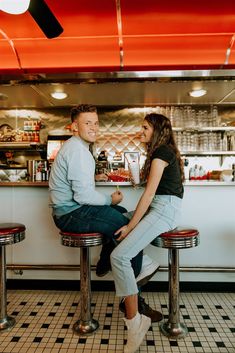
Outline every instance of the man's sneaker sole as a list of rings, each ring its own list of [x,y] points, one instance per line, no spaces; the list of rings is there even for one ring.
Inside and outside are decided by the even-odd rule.
[[[103,277],[108,274],[111,270],[106,270],[108,271],[100,273],[99,272],[97,273],[96,271],[96,276],[99,277]]]
[[[160,265],[153,271],[153,272],[139,280],[138,282],[137,280],[137,286],[139,287],[143,286],[148,283],[148,282],[154,275],[159,269]]]

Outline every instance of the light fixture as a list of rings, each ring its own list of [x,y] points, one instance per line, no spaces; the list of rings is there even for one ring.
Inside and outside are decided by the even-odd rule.
[[[189,92],[189,94],[190,96],[195,98],[204,96],[207,92],[205,89],[196,89]]]
[[[67,98],[68,96],[68,94],[64,92],[52,92],[50,95],[55,99],[61,100]]]
[[[27,11],[29,7],[30,0],[0,0],[0,10],[10,14],[16,14],[14,15],[21,14]]]

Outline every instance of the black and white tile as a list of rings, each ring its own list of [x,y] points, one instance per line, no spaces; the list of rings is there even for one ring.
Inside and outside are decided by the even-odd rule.
[[[0,353],[7,353],[84,353],[97,353],[122,353],[126,335],[122,318],[123,314],[118,310],[118,299],[113,292],[92,292],[92,311],[95,319],[99,321],[100,327],[93,335],[85,337],[73,335],[72,327],[79,315],[79,292],[71,291],[21,290],[8,290],[8,315],[14,316],[16,320],[16,326],[9,331],[0,332]],[[229,353],[235,353],[235,293],[192,293],[181,293],[180,304],[181,320],[188,326],[189,334],[185,339],[177,340],[170,340],[160,333],[158,323],[153,323],[138,352],[144,353]],[[168,316],[168,293],[144,292],[143,295],[150,306],[162,311],[166,320]]]

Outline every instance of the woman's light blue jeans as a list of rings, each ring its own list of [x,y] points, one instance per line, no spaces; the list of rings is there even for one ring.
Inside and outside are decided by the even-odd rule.
[[[166,195],[156,195],[153,200],[147,213],[132,231],[128,235],[113,251],[111,255],[111,259],[112,271],[115,283],[116,291],[116,295],[121,297],[136,294],[138,293],[138,289],[132,267],[131,266],[131,259],[137,255],[142,250],[155,240],[154,239],[162,233],[170,230],[178,226],[178,222],[180,215],[182,200],[176,196]]]

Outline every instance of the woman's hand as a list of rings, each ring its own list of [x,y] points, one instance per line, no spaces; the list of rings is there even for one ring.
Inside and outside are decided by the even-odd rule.
[[[129,225],[126,225],[122,227],[115,232],[115,235],[118,235],[118,238],[116,238],[117,241],[121,241],[126,238],[127,235],[129,234],[130,230],[128,226]]]

